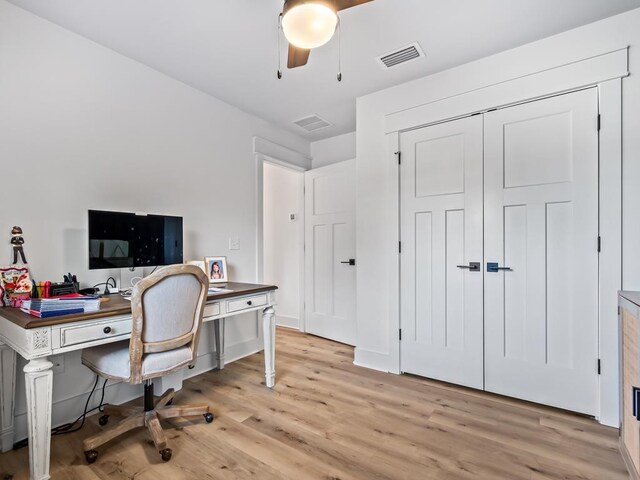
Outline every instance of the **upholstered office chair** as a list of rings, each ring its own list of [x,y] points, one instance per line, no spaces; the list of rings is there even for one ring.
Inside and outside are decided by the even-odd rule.
[[[144,383],[144,407],[105,406],[105,415],[99,420],[102,425],[106,424],[110,415],[119,414],[127,417],[113,427],[84,440],[83,445],[87,462],[92,463],[98,458],[96,448],[132,429],[146,426],[164,461],[168,461],[172,455],[159,420],[178,417],[203,415],[209,424],[213,419],[208,405],[173,406],[168,404],[172,402],[175,392],[169,388],[154,405],[153,379],[194,364],[197,357],[197,346],[208,290],[208,280],[205,273],[197,266],[185,265],[176,265],[163,268],[139,282],[134,288],[132,294],[132,330],[130,339],[83,350],[82,363],[102,377],[137,384]]]

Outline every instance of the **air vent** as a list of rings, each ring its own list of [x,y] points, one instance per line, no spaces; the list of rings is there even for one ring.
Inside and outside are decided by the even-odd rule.
[[[425,56],[425,55],[419,44],[416,42],[409,45],[383,55],[377,58],[377,60],[382,67],[386,69],[391,68],[396,66]]]
[[[293,122],[295,124],[307,131],[312,132],[325,128],[329,127],[334,125],[315,114],[310,116],[299,119]]]

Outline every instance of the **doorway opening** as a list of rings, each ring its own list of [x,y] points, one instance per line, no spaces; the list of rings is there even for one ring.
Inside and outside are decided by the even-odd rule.
[[[278,305],[276,316],[276,325],[304,331],[304,172],[295,168],[269,162],[266,158],[263,162],[263,214],[262,251],[263,270],[262,283],[278,285],[277,297]]]

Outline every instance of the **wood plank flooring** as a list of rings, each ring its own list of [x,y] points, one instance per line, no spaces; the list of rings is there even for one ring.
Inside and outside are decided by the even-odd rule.
[[[144,428],[133,432],[102,448],[96,464],[85,465],[81,439],[100,430],[94,415],[82,431],[52,439],[52,479],[134,479],[138,480],[219,479],[308,479],[347,480],[351,479],[516,480],[609,480],[628,479],[618,448],[618,430],[599,425],[591,419],[545,407],[406,375],[396,376],[353,366],[353,348],[286,329],[277,329],[277,382],[274,391],[264,388],[262,355],[257,354],[228,365],[224,370],[210,372],[186,381],[175,403],[209,402],[216,418],[210,426],[201,421],[174,420],[165,424],[167,437],[174,453],[171,462],[162,462]],[[0,455],[0,478],[27,479],[28,475],[27,449]]]

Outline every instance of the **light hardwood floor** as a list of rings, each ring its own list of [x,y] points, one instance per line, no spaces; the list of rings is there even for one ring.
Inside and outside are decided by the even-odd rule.
[[[344,479],[422,479],[607,480],[628,479],[618,449],[617,430],[598,425],[595,421],[565,412],[411,376],[396,376],[353,366],[353,349],[337,343],[279,328],[277,332],[277,383],[273,392],[264,387],[262,355],[258,354],[227,365],[223,371],[210,372],[186,381],[175,403],[209,402],[216,417],[213,423],[176,421],[167,436],[174,453],[170,463],[162,463],[144,428],[101,448],[97,463],[87,467],[82,451],[82,438],[100,430],[95,415],[81,432],[52,439],[52,479],[151,479],[155,480],[200,479]],[[0,455],[0,479],[13,476],[14,480],[27,478],[27,449]]]

